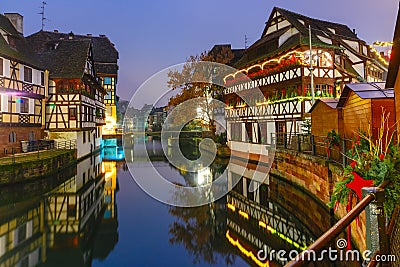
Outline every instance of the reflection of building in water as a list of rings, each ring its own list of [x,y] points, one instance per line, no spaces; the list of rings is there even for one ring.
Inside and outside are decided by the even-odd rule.
[[[42,215],[42,207],[39,198],[36,198],[14,204],[11,208],[7,206],[0,207],[0,266],[35,266],[39,264],[45,256],[45,238]]]
[[[105,210],[104,215],[104,219],[111,219],[117,217],[116,197],[116,193],[119,189],[119,187],[117,177],[117,162],[113,161],[109,162],[103,162],[103,171],[105,174],[105,185],[104,200]]]
[[[229,167],[228,182],[228,186],[233,189],[227,196],[227,207],[228,213],[226,237],[229,243],[240,251],[244,258],[259,266],[270,266],[271,262],[267,261],[260,261],[256,254],[263,249],[267,254],[265,259],[269,259],[272,255],[273,264],[284,265],[285,263],[277,258],[276,254],[270,252],[277,251],[282,249],[286,251],[296,250],[300,252],[313,242],[313,235],[294,215],[281,206],[271,200],[269,185],[262,183],[253,193],[249,186],[251,179],[239,175],[240,171],[240,163],[234,164],[230,163]],[[235,169],[238,173],[231,171]]]
[[[104,206],[103,217],[98,226],[96,231],[95,242],[94,240],[93,258],[104,259],[107,257],[117,243],[118,241],[118,215],[117,211],[116,198],[116,194],[119,189],[118,179],[117,174],[117,165],[118,163],[114,161],[104,162],[102,164],[103,171],[105,174]]]
[[[50,192],[45,201],[45,219],[47,223],[48,230],[47,243],[50,250],[47,264],[52,267],[54,263],[58,265],[61,258],[64,262],[62,263],[71,266],[81,265],[85,266],[91,263],[91,249],[90,241],[93,237],[95,227],[103,211],[104,193],[104,181],[105,175],[102,171],[100,153],[96,156],[88,158],[78,163],[77,170],[77,174]]]
[[[68,170],[63,170],[62,177],[52,177],[27,185],[2,188],[0,212],[0,267],[17,266],[36,266],[40,264],[44,266],[91,266],[92,258],[105,259],[118,241],[118,228],[116,198],[116,194],[118,190],[117,171],[117,162],[106,162],[102,165],[100,154],[84,160]],[[30,187],[27,193],[26,187]]]

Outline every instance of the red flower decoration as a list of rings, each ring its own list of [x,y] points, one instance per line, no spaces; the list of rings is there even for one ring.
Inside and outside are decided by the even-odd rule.
[[[353,169],[354,169],[357,164],[357,162],[353,160],[350,165]]]
[[[380,160],[382,160],[383,161],[385,156],[382,152],[379,156]]]
[[[366,180],[364,179],[355,172],[352,172],[353,176],[354,176],[354,180],[346,185],[349,189],[352,189],[357,195],[360,200],[362,199],[362,188],[365,187],[369,187],[373,186],[374,182],[373,180]]]

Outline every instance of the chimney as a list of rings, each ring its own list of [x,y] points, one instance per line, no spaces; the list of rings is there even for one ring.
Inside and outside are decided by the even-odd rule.
[[[105,35],[104,34],[100,34],[99,37],[105,37]]]
[[[356,29],[354,28],[353,27],[353,32],[356,36],[357,34],[356,33]]]
[[[59,31],[55,29],[54,32],[55,33],[59,33]]]
[[[7,17],[14,27],[18,33],[23,34],[23,16],[17,13],[4,13],[4,16]]]
[[[92,34],[88,33],[87,36],[88,37],[92,37]]]
[[[72,31],[68,34],[68,39],[70,40],[74,39],[74,35]]]

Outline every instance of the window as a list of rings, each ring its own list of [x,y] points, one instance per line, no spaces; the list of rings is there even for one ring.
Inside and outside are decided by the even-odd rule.
[[[232,123],[231,126],[231,140],[234,141],[242,141],[242,124],[240,123]]]
[[[77,109],[75,108],[69,108],[69,119],[72,120],[76,120],[77,118]]]
[[[69,204],[68,206],[67,215],[68,217],[72,217],[75,218],[76,216],[76,205],[74,204]]]
[[[20,103],[20,112],[23,113],[29,113],[29,99],[27,98],[21,98]]]
[[[112,98],[112,92],[108,91],[105,97],[106,100],[111,100]]]
[[[26,238],[26,224],[25,224],[21,226],[20,226],[17,231],[18,233],[18,244],[25,240]]]
[[[84,130],[83,135],[83,143],[86,143],[86,133]]]
[[[32,69],[28,67],[24,66],[24,81],[27,82],[32,83]]]
[[[3,76],[4,75],[3,70],[3,60],[4,59],[0,58],[0,76]]]
[[[16,133],[14,132],[10,132],[9,135],[9,142],[11,143],[15,143],[17,139],[16,137]]]
[[[111,85],[112,83],[112,78],[110,77],[104,77],[103,84],[106,85]]]
[[[45,77],[44,72],[41,72],[40,75],[40,85],[44,86],[45,84]]]

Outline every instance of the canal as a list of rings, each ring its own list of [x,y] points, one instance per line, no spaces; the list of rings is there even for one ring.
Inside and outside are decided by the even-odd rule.
[[[125,156],[133,162],[130,168],[135,175],[146,175],[146,169],[155,167],[164,177],[176,183],[186,185],[203,182],[211,177],[219,176],[227,168],[228,179],[234,179],[236,184],[226,196],[212,203],[194,208],[180,208],[161,203],[149,196],[136,184],[124,160],[122,148],[108,148],[51,177],[43,177],[31,183],[2,187],[0,193],[0,266],[281,266],[286,263],[273,252],[280,250],[301,252],[332,224],[328,211],[304,192],[295,190],[291,185],[275,177],[270,177],[268,184],[262,184],[254,193],[248,190],[249,178],[240,176],[237,172],[246,165],[239,159],[229,161],[217,158],[202,174],[188,172],[174,167],[166,159],[159,141],[146,141],[145,147],[135,143],[131,149],[125,149]],[[196,150],[185,145],[187,157],[198,155]],[[147,152],[152,162],[142,160],[143,152]]]

